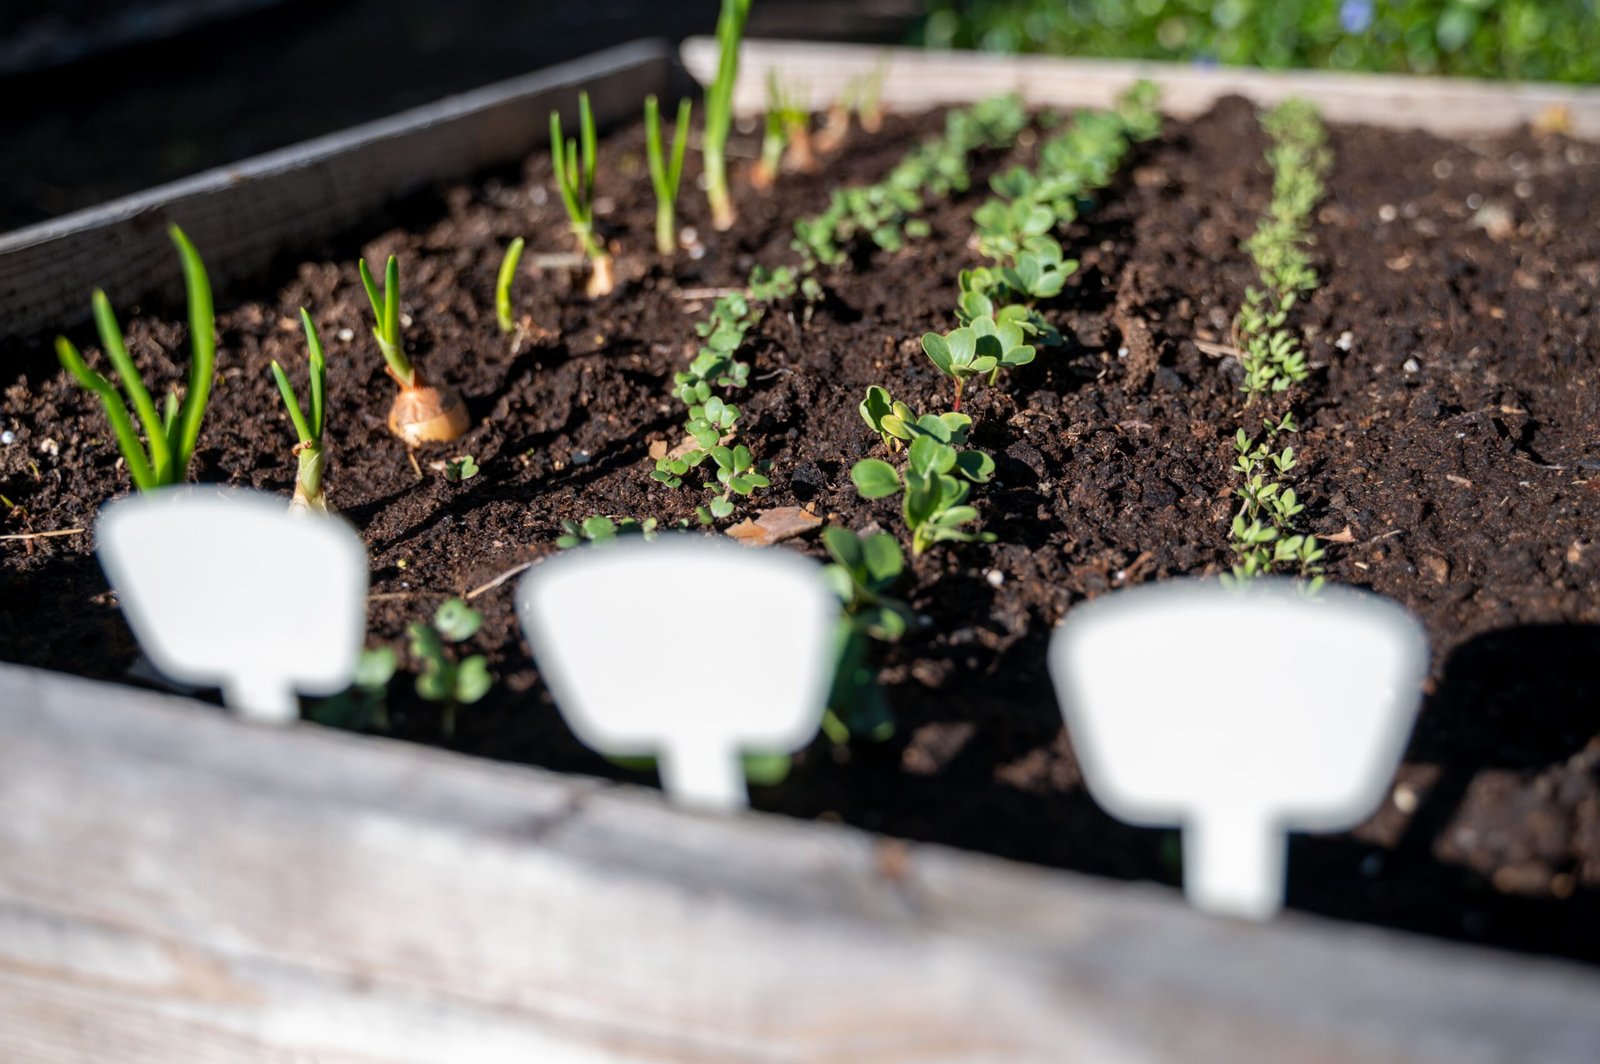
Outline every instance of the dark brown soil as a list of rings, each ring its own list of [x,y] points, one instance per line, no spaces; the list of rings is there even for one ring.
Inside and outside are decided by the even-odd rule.
[[[1299,486],[1315,531],[1331,537],[1331,577],[1395,597],[1425,619],[1436,654],[1427,704],[1390,802],[1354,833],[1295,839],[1290,897],[1303,910],[1600,962],[1600,599],[1600,147],[1527,134],[1466,144],[1373,129],[1338,128],[1331,192],[1316,221],[1323,286],[1300,316],[1319,372],[1300,395]],[[1085,796],[1042,663],[1048,631],[1072,604],[1119,586],[1226,567],[1232,432],[1260,415],[1242,412],[1234,361],[1216,352],[1253,271],[1239,248],[1265,202],[1269,181],[1252,109],[1237,99],[1141,148],[1120,181],[1067,237],[1084,265],[1050,313],[1072,339],[972,402],[976,442],[996,455],[997,481],[975,494],[998,544],[938,547],[919,560],[901,590],[930,622],[884,653],[882,678],[901,724],[891,741],[837,749],[819,740],[783,785],[757,791],[758,806],[1117,877],[1177,881],[1175,835],[1119,826]],[[491,290],[503,242],[524,233],[532,255],[570,250],[543,158],[516,174],[413,202],[367,235],[260,287],[221,315],[222,377],[194,477],[289,492],[291,434],[266,370],[269,358],[302,364],[296,307],[311,307],[329,342],[333,501],[365,534],[373,561],[372,635],[399,645],[406,623],[521,562],[551,553],[561,520],[597,513],[681,519],[700,499],[650,482],[648,447],[678,440],[669,376],[693,350],[692,323],[706,308],[683,292],[739,282],[753,262],[786,263],[790,220],[821,207],[832,184],[875,179],[938,118],[897,118],[874,140],[855,139],[817,178],[788,177],[772,197],[743,193],[741,224],[727,237],[709,232],[698,196],[684,197],[707,253],[663,263],[647,255],[652,209],[634,128],[603,148],[604,219],[625,253],[619,294],[591,305],[558,268],[519,283],[518,303],[547,333],[517,355],[493,326]],[[923,408],[946,398],[915,338],[949,320],[982,184],[932,209],[933,237],[826,277],[830,297],[808,323],[794,306],[768,315],[750,346],[754,384],[741,396],[748,442],[775,470],[758,506],[810,505],[839,523],[900,528],[894,504],[859,501],[846,471],[875,445],[855,407],[872,382]],[[54,369],[44,345],[12,346],[0,356],[24,371],[9,381],[0,416],[16,442],[0,449],[0,492],[16,504],[6,531],[86,527],[103,500],[127,489],[100,412]],[[0,658],[119,679],[136,653],[82,535],[7,543],[0,561]],[[422,482],[382,424],[389,399],[352,262],[357,251],[404,260],[410,343],[424,371],[465,392],[478,426],[455,447],[423,456]],[[578,772],[619,774],[566,732],[522,646],[507,584],[476,599],[498,686],[462,713],[456,748]],[[182,373],[183,334],[166,318],[128,316],[133,350],[150,375],[164,382]],[[398,680],[390,701],[398,734],[441,743],[438,713]],[[483,473],[449,484],[431,462],[471,452]]]

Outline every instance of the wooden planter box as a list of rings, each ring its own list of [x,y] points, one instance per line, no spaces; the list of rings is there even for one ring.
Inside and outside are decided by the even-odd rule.
[[[272,732],[240,724],[190,700],[0,665],[0,1059],[32,1062],[837,1061],[1330,1062],[1573,1062],[1600,1060],[1600,974],[1582,966],[1513,956],[1291,914],[1265,927],[1200,917],[1169,889],[1113,883],[766,815],[714,817],[674,810],[653,793],[307,726]],[[358,222],[393,197],[523,156],[543,143],[545,115],[588,88],[602,123],[636,114],[643,94],[669,91],[683,71],[663,44],[627,46],[0,238],[0,323],[19,338],[81,318],[90,284],[105,284],[129,302],[178,288],[164,225],[179,221],[216,264],[219,290]],[[1462,131],[1509,127],[1560,105],[1579,135],[1600,136],[1600,94],[1578,90],[1318,75],[1281,75],[752,42],[738,99],[758,108],[767,66],[820,90],[890,57],[884,99],[898,108],[958,102],[1017,87],[1039,104],[1096,105],[1138,75],[1162,81],[1171,111],[1191,114],[1222,93],[1311,95],[1334,118]],[[704,77],[711,45],[688,43],[684,65]]]

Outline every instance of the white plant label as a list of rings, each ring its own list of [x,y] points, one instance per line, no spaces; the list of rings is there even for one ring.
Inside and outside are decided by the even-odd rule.
[[[360,537],[340,518],[290,513],[283,499],[243,488],[180,487],[127,497],[104,506],[96,522],[97,552],[129,624],[146,656],[165,676],[199,686],[220,686],[226,706],[248,719],[279,724],[298,717],[297,692],[330,695],[349,687],[365,635],[366,554]]]
[[[785,550],[754,550],[688,534],[616,541],[569,551],[534,568],[519,584],[517,599],[522,625],[546,681],[570,728],[589,746],[610,756],[656,756],[664,790],[679,801],[716,809],[742,808],[749,800],[740,757],[744,753],[790,753],[810,741],[818,729],[831,681],[838,603],[816,563]],[[708,611],[720,619],[713,629],[697,624],[693,618]]]
[[[1353,827],[1378,807],[1387,791],[1415,716],[1428,663],[1428,645],[1420,624],[1400,607],[1373,594],[1331,586],[1308,598],[1288,581],[1262,580],[1234,591],[1211,581],[1175,581],[1117,593],[1071,611],[1052,638],[1049,667],[1087,787],[1096,801],[1118,819],[1145,826],[1180,825],[1183,831],[1184,888],[1192,904],[1205,911],[1252,919],[1268,919],[1283,906],[1289,830],[1330,831]]]

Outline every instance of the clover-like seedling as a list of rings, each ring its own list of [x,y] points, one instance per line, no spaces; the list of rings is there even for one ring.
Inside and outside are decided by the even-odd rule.
[[[580,522],[562,519],[563,534],[557,538],[556,543],[559,548],[570,549],[585,543],[600,544],[611,542],[620,536],[639,535],[648,540],[656,538],[657,519],[652,517],[641,521],[631,518],[613,519],[603,515],[593,515]]]
[[[191,357],[188,388],[181,402],[176,391],[169,393],[163,409],[159,413],[133,362],[106,292],[96,288],[92,298],[94,318],[106,357],[110,361],[144,430],[145,444],[141,444],[126,403],[108,379],[88,367],[77,348],[63,336],[56,339],[56,353],[63,368],[100,400],[134,485],[140,492],[184,483],[210,395],[216,355],[216,335],[211,287],[201,258],[183,231],[174,224],[168,232],[178,251],[185,280],[188,304]]]
[[[451,598],[439,606],[430,622],[413,622],[408,629],[410,654],[419,667],[416,685],[417,694],[426,700],[442,704],[442,729],[447,736],[455,733],[458,706],[475,703],[485,696],[492,687],[492,678],[484,655],[471,655],[457,662],[446,646],[464,642],[476,634],[482,626],[482,615],[459,599]]]
[[[508,246],[498,271],[495,302],[497,323],[502,333],[512,333],[516,327],[511,292],[520,260],[525,244],[524,238],[518,236]]]
[[[323,513],[329,513],[323,483],[326,466],[326,453],[324,445],[325,387],[325,354],[315,325],[305,308],[300,308],[301,319],[308,346],[308,387],[309,409],[303,409],[285,372],[276,360],[271,361],[271,370],[298,439],[293,451],[297,459],[297,474],[290,510]]]
[[[444,473],[446,480],[450,482],[460,482],[471,479],[479,474],[480,468],[471,454],[450,458],[445,462]]]
[[[699,513],[702,522],[709,524],[712,518],[726,518],[733,513],[733,496],[749,495],[756,489],[770,486],[770,480],[758,466],[749,448],[741,444],[734,447],[716,446],[709,449],[707,453],[715,464],[717,481],[722,487],[722,492],[714,497]]]
[[[713,227],[724,232],[735,224],[736,216],[727,184],[726,143],[732,124],[734,87],[737,77],[740,46],[752,0],[722,0],[716,31],[719,55],[717,74],[705,94],[705,118],[702,139],[703,164],[708,201],[711,208]]]
[[[374,336],[386,365],[386,371],[400,388],[388,414],[388,428],[410,447],[436,442],[447,442],[460,437],[471,424],[465,402],[458,391],[448,386],[427,385],[406,353],[401,326],[400,276],[398,259],[391,254],[387,260],[384,283],[381,288],[376,284],[364,259],[359,261],[358,270],[375,318]]]
[[[569,218],[571,230],[590,263],[591,272],[585,291],[593,299],[614,291],[615,277],[613,259],[594,229],[597,133],[587,91],[579,94],[579,141],[564,139],[559,111],[550,114],[550,139],[553,167],[560,196]]]
[[[662,256],[671,256],[677,247],[677,234],[675,209],[688,139],[693,101],[687,98],[680,100],[673,131],[670,152],[664,150],[657,97],[652,93],[645,99],[645,120],[647,161],[657,204],[655,232],[657,249]]]

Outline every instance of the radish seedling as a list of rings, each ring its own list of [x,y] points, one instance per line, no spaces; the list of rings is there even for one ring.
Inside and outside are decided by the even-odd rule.
[[[571,229],[590,262],[591,273],[585,291],[592,298],[609,294],[615,287],[614,265],[611,256],[595,232],[594,211],[596,168],[596,132],[588,95],[584,92],[579,95],[579,141],[564,139],[559,112],[550,114],[550,140],[554,172],[561,198],[569,217]]]
[[[957,447],[965,444],[971,419],[968,415],[956,412],[918,416],[904,403],[893,400],[886,389],[875,385],[869,387],[859,409],[864,421],[881,437],[886,448],[892,453],[896,453],[919,436],[928,435]]]
[[[375,317],[374,337],[385,361],[387,373],[401,389],[388,414],[388,428],[411,448],[427,443],[452,441],[463,435],[471,424],[464,400],[458,391],[447,386],[426,385],[405,350],[400,320],[400,288],[398,259],[392,255],[387,260],[384,284],[380,290],[363,259],[358,264],[359,273]]]
[[[673,255],[677,244],[675,209],[688,138],[693,101],[686,98],[680,101],[674,126],[670,154],[664,151],[657,97],[652,94],[645,99],[645,123],[648,166],[657,202],[655,234],[658,253],[664,256]]]
[[[298,439],[293,451],[298,463],[294,493],[290,507],[291,511],[329,513],[323,484],[326,462],[324,443],[325,389],[325,355],[316,327],[305,307],[299,311],[308,347],[308,386],[309,410],[303,409],[284,370],[276,360],[271,361],[271,370]]]
[[[938,541],[994,541],[991,533],[973,533],[959,527],[978,519],[978,510],[965,503],[973,481],[982,482],[990,479],[995,464],[989,456],[977,451],[962,451],[930,434],[913,439],[908,449],[908,460],[903,473],[887,462],[877,459],[865,459],[854,464],[849,475],[862,497],[873,500],[905,492],[901,511],[913,538],[913,553],[919,555]]]
[[[839,622],[836,637],[837,655],[833,683],[821,728],[835,744],[847,744],[854,735],[881,741],[893,733],[893,718],[872,664],[872,643],[894,641],[904,634],[912,615],[909,605],[886,594],[904,570],[904,558],[899,544],[890,533],[877,532],[863,537],[845,528],[831,527],[822,531],[824,546],[833,560],[823,573],[840,599],[844,613]]]
[[[493,684],[484,655],[472,655],[456,662],[445,647],[469,640],[482,626],[482,615],[459,599],[450,599],[439,606],[430,622],[413,622],[408,629],[410,653],[420,668],[416,681],[416,690],[423,699],[443,704],[441,728],[447,736],[455,734],[457,707],[477,702],[487,694]]]
[[[640,535],[647,540],[654,539],[658,522],[656,518],[648,518],[641,522],[632,518],[613,519],[602,515],[595,515],[578,522],[563,519],[561,523],[564,533],[555,541],[558,547],[564,549],[574,548],[584,543],[596,544],[609,542],[623,535]]]
[[[514,317],[511,292],[520,260],[525,244],[524,238],[518,236],[510,244],[505,253],[498,271],[495,300],[497,323],[502,333],[511,333],[515,330],[516,324]]]
[[[1023,329],[1013,322],[997,323],[992,317],[975,317],[969,325],[960,327],[947,334],[927,333],[922,338],[922,347],[931,361],[955,382],[954,411],[960,411],[964,383],[973,376],[989,374],[991,385],[997,379],[1000,369],[1025,365],[1032,362],[1036,353],[1034,346],[1025,343]]]
[[[738,69],[740,45],[752,0],[723,0],[715,35],[719,44],[719,60],[717,74],[705,97],[706,113],[702,147],[707,194],[714,227],[721,232],[731,228],[737,218],[728,188],[726,172],[726,141],[731,128],[733,91]]]
[[[186,284],[192,357],[188,388],[181,402],[176,391],[170,392],[160,414],[133,363],[106,292],[96,288],[92,298],[95,322],[104,349],[144,430],[146,444],[141,444],[127,406],[109,379],[88,367],[77,348],[63,336],[56,339],[56,351],[61,365],[87,390],[99,397],[135,487],[143,492],[184,482],[211,391],[216,351],[216,339],[212,294],[205,267],[193,245],[180,228],[173,224],[168,232],[178,251]]]

